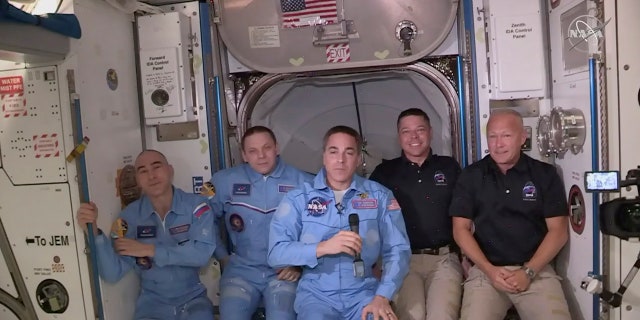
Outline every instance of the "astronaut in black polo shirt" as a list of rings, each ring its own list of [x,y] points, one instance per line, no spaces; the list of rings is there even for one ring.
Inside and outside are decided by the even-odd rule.
[[[475,264],[469,271],[469,275],[465,283],[461,319],[502,320],[508,309],[514,305],[522,319],[572,319],[562,290],[560,280],[550,263],[565,244],[568,237],[567,215],[568,211],[563,183],[552,165],[531,158],[520,151],[526,137],[521,116],[513,110],[504,109],[492,112],[487,125],[487,141],[490,155],[464,169],[456,184],[449,212],[453,218],[453,232],[455,240],[462,250]]]
[[[395,300],[397,316],[401,320],[438,320],[459,319],[459,314],[462,291],[462,271],[458,254],[450,249],[454,242],[452,232],[452,223],[448,211],[454,185],[460,172],[460,166],[452,157],[433,155],[431,148],[431,129],[429,116],[422,109],[412,108],[400,113],[397,122],[399,142],[403,151],[400,157],[381,163],[373,172],[370,179],[381,183],[393,192],[401,207],[412,251],[409,271]]]

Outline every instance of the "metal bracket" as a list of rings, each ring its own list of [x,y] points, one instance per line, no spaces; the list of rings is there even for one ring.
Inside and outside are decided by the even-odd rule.
[[[333,44],[342,44],[349,43],[351,38],[358,38],[359,36],[353,20],[343,20],[338,23],[325,25],[315,25],[313,32],[313,46],[321,46]]]

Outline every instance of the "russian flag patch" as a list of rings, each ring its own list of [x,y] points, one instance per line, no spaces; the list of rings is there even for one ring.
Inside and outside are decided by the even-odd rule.
[[[196,207],[193,213],[196,218],[200,218],[206,211],[210,210],[210,208],[207,203],[202,203]]]

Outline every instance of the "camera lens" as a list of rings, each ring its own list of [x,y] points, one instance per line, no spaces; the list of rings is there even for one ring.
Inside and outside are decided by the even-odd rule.
[[[640,232],[640,203],[630,203],[621,206],[617,213],[617,224],[623,231],[635,233]]]

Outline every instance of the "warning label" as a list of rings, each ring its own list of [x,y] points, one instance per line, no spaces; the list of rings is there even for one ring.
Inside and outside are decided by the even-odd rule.
[[[327,62],[330,63],[346,62],[350,61],[350,49],[349,44],[332,44],[326,46],[326,54]]]
[[[0,103],[2,106],[2,111],[4,118],[23,116],[27,116],[26,100],[24,96],[23,76],[13,76],[11,77],[0,77]]]
[[[279,33],[278,26],[272,25],[270,26],[252,26],[248,27],[249,33],[250,48],[275,48],[280,47],[280,38]]]
[[[141,51],[141,59],[144,63],[141,69],[142,77],[143,94],[145,102],[145,111],[147,116],[156,117],[178,116],[182,114],[181,104],[178,95],[181,90],[178,70],[180,69],[177,50],[174,48],[166,48],[162,49]]]
[[[51,134],[33,135],[33,141],[35,158],[41,158],[58,157],[60,154],[58,137],[56,133]]]
[[[51,269],[49,268],[34,268],[34,275],[51,275]]]

